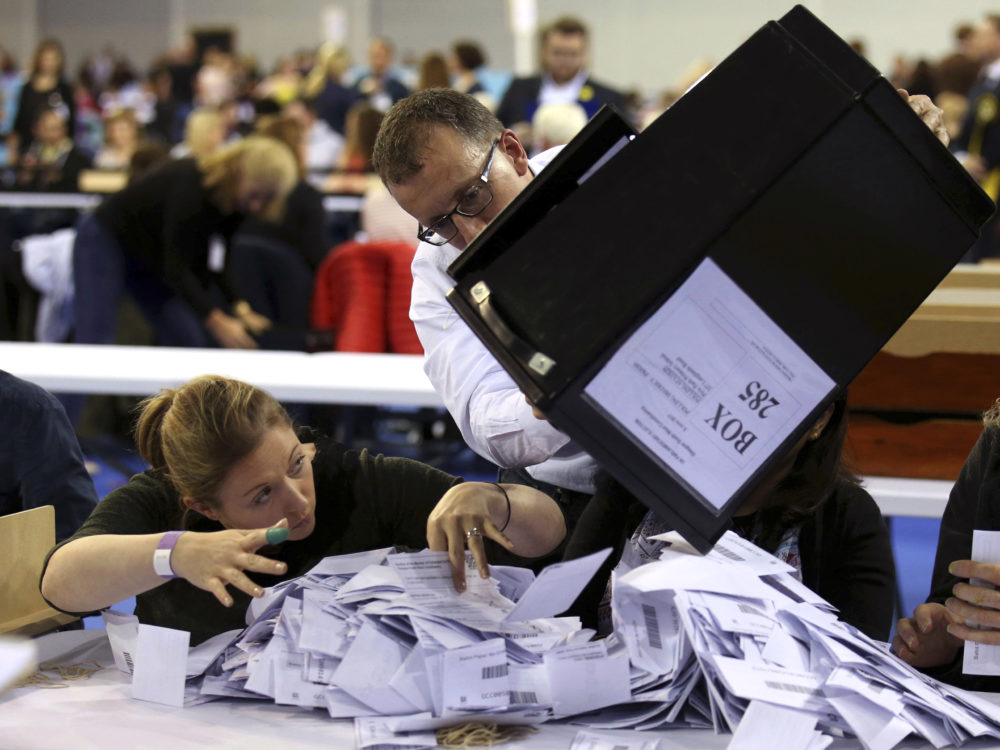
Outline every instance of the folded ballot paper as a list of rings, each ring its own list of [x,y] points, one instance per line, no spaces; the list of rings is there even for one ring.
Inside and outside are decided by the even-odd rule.
[[[668,542],[659,559],[613,580],[613,635],[596,642],[576,618],[558,617],[606,559],[608,551],[548,567],[536,577],[528,570],[493,565],[491,579],[480,579],[469,557],[466,592],[454,591],[446,552],[394,553],[389,549],[327,558],[305,575],[276,585],[249,606],[245,630],[223,633],[189,651],[187,633],[144,625],[125,615],[105,616],[118,668],[132,673],[134,697],[179,706],[226,698],[256,699],[326,711],[333,718],[355,718],[358,747],[433,747],[433,730],[474,720],[525,726],[559,718],[585,726],[574,746],[603,748],[600,730],[702,727],[735,734],[729,748],[823,749],[834,736],[856,736],[868,748],[886,750],[915,734],[939,747],[979,737],[1000,738],[1000,707],[924,676],[836,616],[834,608],[796,580],[791,567],[729,531],[705,556],[673,532],[656,538]]]
[[[787,565],[728,531],[709,554],[702,556],[674,533],[654,537],[669,542],[657,561],[632,570],[614,582],[612,608],[615,632],[607,641],[608,653],[627,650],[631,666],[632,704],[610,707],[575,719],[595,728],[669,729],[679,719],[734,732],[732,749],[764,747],[801,748],[825,747],[824,735],[855,735],[866,748],[890,749],[913,733],[937,746],[960,745],[973,737],[1000,738],[1000,707],[971,694],[935,681],[898,660],[887,647],[837,619],[834,608],[800,583]]]

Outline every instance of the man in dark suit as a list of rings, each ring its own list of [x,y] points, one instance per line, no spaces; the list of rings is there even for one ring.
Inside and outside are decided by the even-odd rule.
[[[391,74],[394,58],[394,47],[388,39],[376,37],[371,40],[369,47],[369,73],[357,81],[354,88],[359,96],[367,99],[377,109],[384,112],[395,102],[409,95],[410,89]]]
[[[498,119],[506,126],[520,132],[525,132],[537,108],[542,104],[550,103],[577,102],[583,107],[588,117],[593,116],[603,104],[612,104],[625,114],[625,98],[621,93],[592,79],[586,68],[588,57],[588,33],[586,27],[577,19],[566,17],[556,21],[543,31],[541,43],[541,59],[544,70],[542,75],[514,79],[504,95],[497,112]]]
[[[968,108],[961,130],[951,148],[970,174],[975,178],[995,202],[1000,196],[1000,15],[987,15],[977,24],[968,41],[969,54],[982,65],[979,76],[968,95]],[[995,213],[993,218],[983,227],[979,241],[973,247],[965,260],[977,261],[982,257],[1000,255],[996,233],[998,217]]]

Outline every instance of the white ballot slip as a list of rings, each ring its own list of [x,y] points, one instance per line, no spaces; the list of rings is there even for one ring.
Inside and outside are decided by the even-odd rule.
[[[602,734],[592,731],[582,730],[574,736],[569,750],[658,750],[660,744],[659,739],[634,738],[624,737],[620,734]]]
[[[139,624],[134,669],[132,679],[132,694],[134,698],[179,707],[183,707],[190,632]]]
[[[425,748],[431,749],[437,747],[436,735],[433,731],[413,732],[402,734],[397,734],[389,727],[384,718],[380,717],[359,717],[355,719],[356,745],[359,750],[383,750],[387,748],[399,748],[399,750],[421,750]]]
[[[134,615],[111,610],[102,611],[102,617],[111,648],[116,667],[125,674],[132,675],[134,668],[134,656],[137,644],[139,623],[138,618]]]
[[[379,713],[393,714],[414,712],[416,708],[389,686],[389,682],[406,659],[407,651],[402,644],[372,625],[366,623],[362,626],[333,677],[333,684]]]
[[[528,587],[514,608],[505,618],[505,622],[515,622],[556,616],[569,608],[611,552],[611,548],[606,548],[589,555],[566,562],[556,563],[546,567]]]
[[[701,496],[713,508],[719,511],[803,420],[831,393],[836,383],[741,290],[712,260],[705,258],[672,296],[630,338],[586,387],[584,393],[639,444]]]
[[[445,712],[494,709],[509,705],[509,689],[508,666],[504,639],[498,638],[461,648],[446,650],[439,655],[441,662],[441,681],[442,705]]]
[[[629,665],[627,654],[622,653],[613,657],[608,654],[605,642],[599,641],[578,646],[558,647],[545,654],[544,661],[548,674],[555,716],[566,716],[629,701],[631,697],[629,686]]]
[[[967,641],[964,646],[963,665],[963,673],[970,675],[1000,675],[1000,646],[983,644]],[[1000,531],[991,531],[976,529],[973,533],[971,558],[977,562],[1000,563]],[[993,584],[977,579],[970,579],[970,584],[991,588],[996,588]]]
[[[816,717],[808,713],[761,701],[752,700],[748,706],[727,750],[771,750],[776,747],[785,750],[809,750],[820,733],[816,731]]]
[[[186,676],[193,677],[201,674],[220,656],[242,631],[238,630],[230,630],[216,635],[189,649],[186,667]]]

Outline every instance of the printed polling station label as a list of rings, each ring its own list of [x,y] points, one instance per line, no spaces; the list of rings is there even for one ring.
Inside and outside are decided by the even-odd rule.
[[[692,487],[718,511],[836,385],[712,260],[706,258],[683,284],[626,342],[587,386],[584,393],[620,425],[636,441]]]
[[[509,682],[505,643],[501,637],[461,648],[444,651],[442,655],[442,693],[444,709],[449,711],[480,710],[503,707],[509,704]]]

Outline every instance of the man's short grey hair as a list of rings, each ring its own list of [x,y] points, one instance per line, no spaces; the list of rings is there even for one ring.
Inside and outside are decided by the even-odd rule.
[[[399,184],[422,170],[424,155],[433,129],[438,126],[450,128],[459,133],[470,148],[486,151],[503,130],[502,124],[485,106],[472,96],[449,89],[436,88],[417,92],[399,101],[386,113],[376,138],[372,160],[375,170],[385,185]]]

